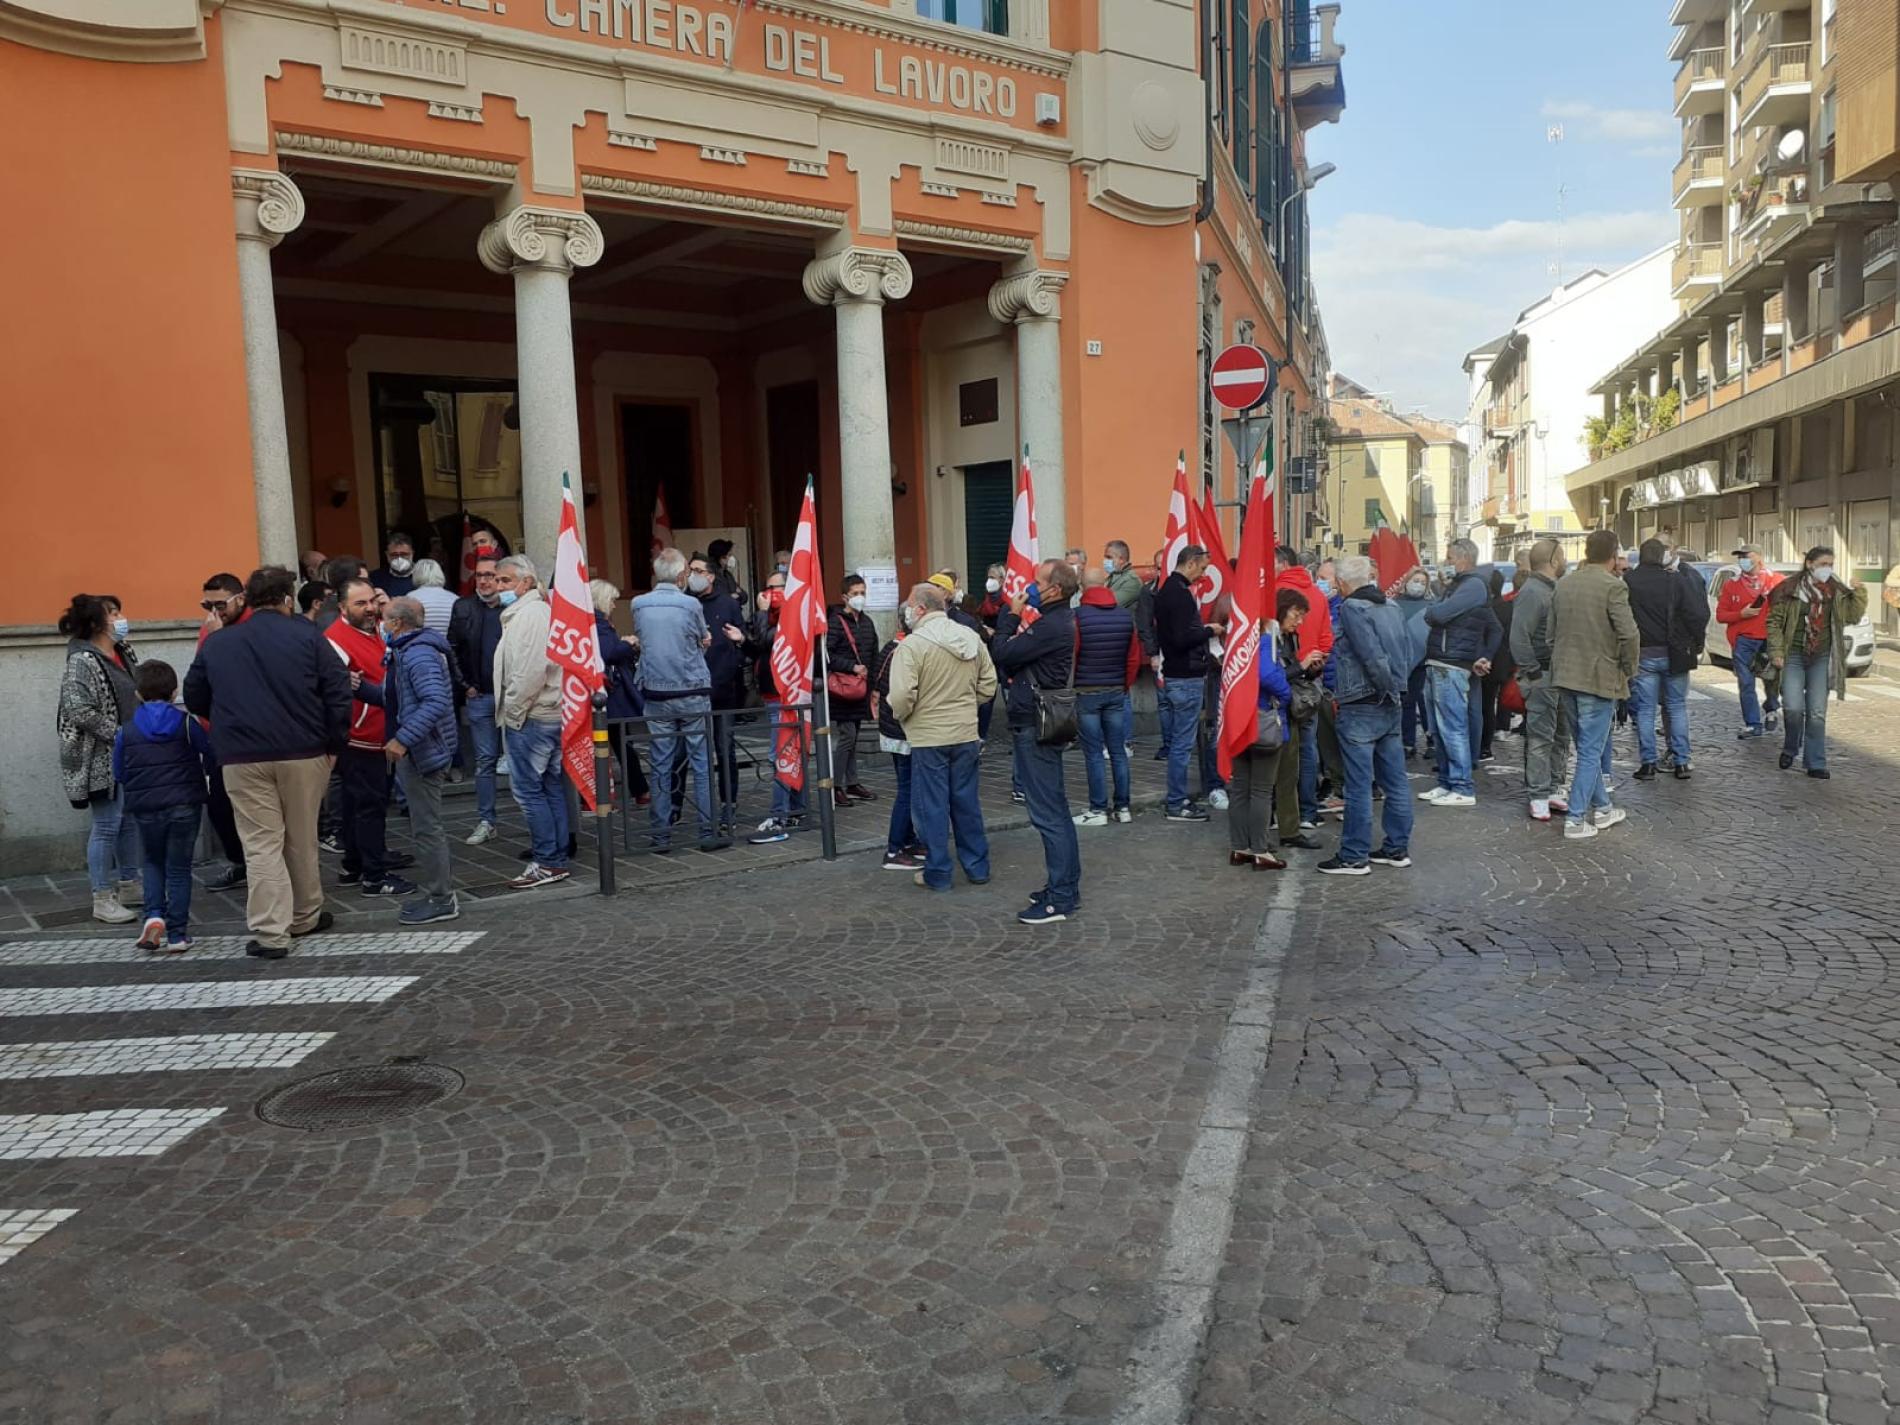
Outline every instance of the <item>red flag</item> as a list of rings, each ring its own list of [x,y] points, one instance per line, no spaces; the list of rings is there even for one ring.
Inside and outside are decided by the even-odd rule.
[[[1254,743],[1258,728],[1258,659],[1277,656],[1277,648],[1261,649],[1260,620],[1274,616],[1274,585],[1273,574],[1275,477],[1271,472],[1271,442],[1259,457],[1250,483],[1241,541],[1241,551],[1232,590],[1232,608],[1222,668],[1217,764],[1222,776],[1231,776],[1233,758]]]
[[[474,529],[469,517],[465,512],[463,523],[463,535],[460,558],[461,564],[461,575],[459,583],[459,592],[464,596],[470,596],[474,591],[476,556]]]
[[[672,546],[674,537],[663,486],[657,486],[651,526],[651,554],[656,555],[665,548]]]
[[[808,478],[771,657],[772,671],[782,709],[807,703],[812,697],[813,657],[817,640],[823,636],[827,621],[818,548],[813,487]],[[800,735],[801,713],[781,710],[773,753],[777,778],[795,791],[805,784],[805,741]]]
[[[1195,542],[1192,531],[1193,505],[1188,493],[1184,451],[1178,456],[1173,489],[1170,497],[1164,546],[1165,554],[1160,576],[1164,581],[1174,569],[1180,552],[1189,544]]]
[[[1191,509],[1192,541],[1209,551],[1208,571],[1196,585],[1197,598],[1204,613],[1212,609],[1228,586],[1231,570],[1210,492],[1202,504]]]
[[[551,610],[547,659],[561,669],[562,713],[562,756],[567,774],[577,789],[583,806],[591,810],[596,806],[595,770],[592,731],[592,697],[604,683],[604,671],[596,639],[596,626],[572,491],[564,472],[562,509],[549,599]]]
[[[1005,602],[1012,601],[1034,585],[1036,569],[1039,562],[1039,547],[1032,478],[1027,447],[1025,447],[1015,501],[1009,548],[1007,554],[1001,594]]]
[[[1368,554],[1375,567],[1375,577],[1382,590],[1388,590],[1421,563],[1413,541],[1382,525],[1375,533],[1369,543]]]

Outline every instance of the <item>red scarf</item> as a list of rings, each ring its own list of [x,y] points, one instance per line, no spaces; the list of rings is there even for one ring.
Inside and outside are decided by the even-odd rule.
[[[1809,576],[1803,579],[1805,634],[1804,651],[1809,657],[1821,652],[1826,648],[1828,617],[1831,605],[1831,592],[1823,588]]]

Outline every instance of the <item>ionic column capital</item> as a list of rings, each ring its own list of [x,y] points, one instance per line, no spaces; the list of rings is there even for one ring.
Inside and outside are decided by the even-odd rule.
[[[991,314],[999,322],[1006,324],[1031,321],[1060,320],[1059,296],[1068,279],[1066,272],[1031,270],[1006,276],[994,284],[989,292],[988,303]]]
[[[272,248],[300,225],[305,215],[305,203],[299,190],[288,177],[277,171],[242,169],[232,171],[232,181],[237,235],[240,240],[258,242]]]
[[[599,260],[605,243],[598,224],[584,212],[522,205],[512,209],[489,223],[482,231],[477,244],[479,259],[488,270],[505,275],[525,267],[553,271],[569,276],[575,268],[591,266]]]
[[[914,278],[909,262],[899,253],[882,249],[848,248],[837,253],[817,258],[807,265],[803,275],[803,287],[808,299],[819,305],[876,304],[905,297],[911,291]]]

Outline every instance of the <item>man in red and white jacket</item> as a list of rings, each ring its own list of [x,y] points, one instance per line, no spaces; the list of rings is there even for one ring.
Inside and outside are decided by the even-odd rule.
[[[364,896],[410,894],[414,886],[389,873],[385,826],[388,791],[388,760],[385,754],[386,718],[381,692],[387,668],[387,647],[376,611],[377,591],[367,578],[351,578],[338,591],[339,618],[324,631],[349,673],[353,697],[348,743],[336,763],[342,796],[343,884],[359,884]]]
[[[1775,683],[1766,684],[1766,701],[1758,703],[1754,662],[1767,634],[1770,594],[1782,581],[1782,577],[1766,567],[1760,547],[1747,543],[1734,551],[1740,571],[1725,584],[1718,600],[1716,618],[1727,630],[1745,725],[1737,739],[1759,738],[1776,725],[1779,707]]]

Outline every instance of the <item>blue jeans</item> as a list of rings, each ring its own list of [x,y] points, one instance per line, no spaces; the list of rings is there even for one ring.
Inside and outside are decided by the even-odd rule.
[[[565,785],[560,752],[561,724],[530,719],[520,730],[505,729],[505,743],[510,766],[511,790],[527,824],[534,862],[548,869],[565,869],[567,862],[568,823]]]
[[[1302,822],[1317,822],[1319,815],[1318,787],[1320,776],[1320,758],[1318,738],[1318,720],[1320,716],[1316,713],[1299,724],[1298,765],[1298,796]]]
[[[892,753],[891,757],[896,779],[896,791],[892,806],[887,838],[887,855],[898,855],[915,842],[912,814],[913,765],[911,755]]]
[[[141,865],[137,826],[123,812],[124,805],[123,790],[115,786],[109,795],[95,799],[90,804],[90,825],[87,846],[87,858],[90,886],[93,894],[116,891],[119,879],[130,879]]]
[[[1421,664],[1410,673],[1402,707],[1402,742],[1408,752],[1417,749],[1417,732],[1421,727],[1429,734],[1432,728],[1429,712],[1429,703],[1426,693],[1426,668]]]
[[[1340,751],[1345,773],[1345,811],[1338,858],[1354,865],[1366,862],[1371,850],[1372,792],[1375,781],[1383,793],[1383,849],[1398,852],[1408,850],[1413,823],[1413,810],[1401,736],[1401,710],[1397,704],[1364,702],[1341,705],[1336,716]]]
[[[775,776],[771,812],[772,818],[782,822],[805,814],[808,808],[807,788],[803,782],[795,788],[782,779]],[[776,757],[781,703],[777,701],[768,701],[764,704],[767,726],[770,731],[772,756]],[[803,761],[809,742],[809,719],[801,713],[798,746],[799,758]],[[810,776],[810,768],[806,766],[806,775]]]
[[[1657,759],[1656,713],[1659,702],[1663,702],[1670,750],[1680,765],[1691,760],[1687,720],[1688,673],[1669,672],[1669,659],[1665,656],[1643,658],[1631,683],[1630,714],[1635,724],[1640,763],[1654,763]]]
[[[1079,847],[1066,792],[1063,773],[1062,748],[1039,744],[1034,726],[1015,728],[1017,759],[1030,819],[1041,838],[1046,862],[1048,898],[1060,912],[1072,913],[1078,908],[1080,871]],[[1202,684],[1197,680],[1184,680],[1194,695],[1194,708],[1185,716],[1179,703],[1176,707],[1176,736],[1184,724],[1191,730],[1196,718]],[[1170,789],[1174,784],[1176,762],[1172,755],[1169,764]],[[1180,774],[1185,785],[1185,759]],[[1177,684],[1170,682],[1169,693]]]
[[[1757,679],[1753,670],[1755,659],[1766,640],[1744,635],[1737,638],[1732,652],[1733,664],[1745,726],[1756,731],[1762,728],[1763,714],[1775,714],[1780,706],[1775,684],[1765,684],[1766,700],[1758,700]]]
[[[475,753],[474,774],[480,821],[493,825],[497,819],[496,794],[497,779],[496,770],[500,752],[499,730],[495,721],[495,697],[490,694],[469,697],[464,704],[467,722]]]
[[[1791,651],[1786,657],[1781,683],[1784,715],[1783,753],[1791,755],[1802,753],[1806,770],[1821,770],[1826,768],[1826,723],[1832,654],[1824,649],[1810,660],[1807,654]]]
[[[925,884],[935,890],[949,890],[952,884],[951,837],[955,838],[956,858],[972,882],[986,881],[991,873],[988,841],[981,810],[978,781],[980,741],[950,745],[912,748],[910,785],[911,817],[915,835],[926,847]]]
[[[1166,744],[1168,752],[1166,780],[1166,809],[1176,812],[1189,802],[1188,781],[1190,763],[1195,751],[1205,685],[1201,678],[1182,677],[1169,679],[1160,696],[1167,715]],[[1018,728],[1019,747],[1022,733]]]
[[[193,886],[192,875],[193,855],[201,821],[201,806],[194,804],[138,815],[135,819],[143,848],[143,913],[146,918],[157,916],[165,921],[168,937],[174,941],[187,936]]]
[[[1568,821],[1574,824],[1581,824],[1589,814],[1611,805],[1606,783],[1610,762],[1610,736],[1617,700],[1579,691],[1564,690],[1565,714],[1570,720],[1576,751],[1576,768],[1568,799]]]
[[[1427,667],[1439,787],[1454,792],[1474,796],[1472,744],[1481,727],[1480,683],[1468,669],[1434,665]]]
[[[1125,694],[1101,692],[1078,695],[1077,703],[1079,735],[1084,757],[1091,810],[1109,810],[1107,776],[1103,766],[1103,756],[1106,751],[1113,779],[1113,806],[1118,809],[1130,805],[1130,773],[1127,751],[1128,724],[1125,719]]]
[[[676,763],[683,757],[692,774],[700,840],[709,842],[718,834],[714,816],[706,713],[710,708],[710,700],[704,697],[663,700],[649,698],[647,713],[653,774],[651,781],[651,836],[655,847],[670,844]]]

